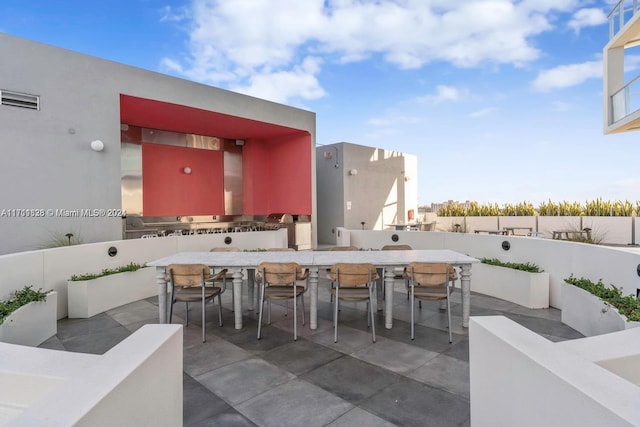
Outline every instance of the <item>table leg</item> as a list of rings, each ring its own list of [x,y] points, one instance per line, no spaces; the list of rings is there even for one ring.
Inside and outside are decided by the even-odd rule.
[[[233,269],[233,285],[234,305],[235,325],[235,329],[242,329],[242,293],[243,275],[241,269]]]
[[[255,290],[254,292],[255,286],[255,269],[251,268],[252,269],[247,269],[248,294],[249,306],[248,310],[252,311],[254,310],[255,304],[254,298]]]
[[[158,290],[158,299],[159,321],[160,324],[168,323],[167,314],[167,285],[166,278],[165,267],[156,267],[156,278]]]
[[[318,267],[309,267],[309,281],[310,303],[310,330],[317,330],[317,317],[318,295]]]
[[[461,266],[461,282],[462,304],[462,327],[468,327],[469,323],[470,307],[470,285],[471,269],[471,265],[467,264]]]
[[[386,268],[384,273],[385,289],[385,300],[384,304],[385,310],[385,328],[391,329],[393,325],[392,311],[393,303],[394,286],[395,280],[395,273],[393,268]]]

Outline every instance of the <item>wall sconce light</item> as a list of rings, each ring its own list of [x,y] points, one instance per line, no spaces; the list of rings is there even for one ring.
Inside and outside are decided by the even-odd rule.
[[[411,179],[410,178],[409,176],[405,176],[404,179],[405,182],[407,182]]]
[[[184,174],[188,175],[191,174],[192,170],[190,167],[187,166],[183,168],[183,170]]]
[[[348,175],[354,176],[358,174],[358,170],[356,169],[350,169],[348,173],[350,174]]]
[[[98,152],[102,151],[104,148],[104,143],[100,140],[93,140],[90,145],[92,150]]]

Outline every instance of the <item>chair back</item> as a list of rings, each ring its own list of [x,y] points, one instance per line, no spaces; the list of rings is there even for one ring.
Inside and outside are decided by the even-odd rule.
[[[215,247],[211,249],[210,252],[239,252],[241,251],[240,248],[234,247]]]
[[[365,285],[378,279],[376,267],[372,264],[368,263],[336,263],[331,268],[330,272],[340,287],[360,287]]]
[[[302,277],[303,272],[301,266],[296,263],[263,262],[262,262],[258,267],[257,271],[259,272],[261,278],[265,284],[274,285],[292,285]]]
[[[456,273],[452,265],[445,263],[427,263],[415,262],[407,265],[405,270],[408,278],[417,285],[422,286],[441,286],[449,283],[451,275]]]
[[[360,249],[354,246],[335,246],[331,248],[330,247],[330,251],[357,251]]]
[[[386,245],[381,248],[381,250],[412,250],[413,248],[409,245],[404,245],[400,244],[402,245]]]
[[[166,269],[171,284],[175,286],[185,287],[200,286],[209,278],[210,274],[209,268],[203,264],[170,264]]]

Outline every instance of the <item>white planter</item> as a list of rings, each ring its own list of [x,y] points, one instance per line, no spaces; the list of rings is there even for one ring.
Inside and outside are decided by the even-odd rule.
[[[640,322],[627,322],[626,317],[622,316],[615,308],[604,303],[601,299],[590,293],[576,286],[565,283],[562,283],[561,289],[562,293],[562,304],[561,321],[586,336],[591,336],[605,334],[625,330],[631,328],[640,326]]]
[[[122,272],[85,281],[67,281],[68,297],[68,318],[88,318],[116,307],[136,301],[157,295],[157,289],[155,267],[146,267],[134,272]]]
[[[539,308],[549,308],[549,276],[548,272],[533,273],[517,270],[510,268],[490,265],[482,263],[473,264],[472,273],[471,290],[483,294],[515,303],[522,306],[534,309]]]
[[[36,347],[51,337],[57,334],[57,292],[52,291],[47,294],[46,301],[41,301],[33,302],[21,307],[9,315],[0,326],[0,341],[8,343]]]

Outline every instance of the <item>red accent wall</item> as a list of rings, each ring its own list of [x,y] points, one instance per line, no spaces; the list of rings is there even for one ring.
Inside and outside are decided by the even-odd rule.
[[[207,150],[143,143],[142,148],[143,196],[143,216],[217,215],[224,215],[224,193],[223,152]],[[185,174],[183,170],[187,165],[192,171],[190,175]]]
[[[311,140],[310,134],[301,133],[297,135],[263,141],[248,141],[244,147],[243,156],[243,167],[244,175],[243,188],[245,213],[249,215],[264,215],[276,212],[311,215],[312,211]]]

